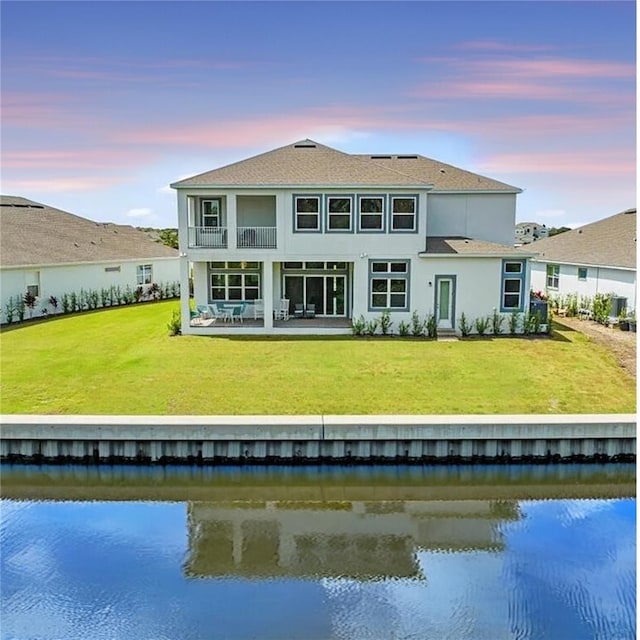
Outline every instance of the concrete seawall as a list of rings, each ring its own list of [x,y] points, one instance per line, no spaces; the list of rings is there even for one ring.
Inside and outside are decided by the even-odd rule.
[[[579,415],[334,416],[65,416],[5,415],[0,417],[0,460],[6,462],[51,462],[226,463],[230,462],[288,464],[295,462],[396,462],[509,461],[607,460],[634,461],[636,452],[636,416],[632,414]]]

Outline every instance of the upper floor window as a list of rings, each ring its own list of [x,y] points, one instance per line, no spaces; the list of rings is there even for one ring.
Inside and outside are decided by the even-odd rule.
[[[144,265],[137,265],[137,285],[151,284],[152,280],[152,264],[146,264]]]
[[[363,196],[359,198],[358,231],[384,231],[384,198],[381,196]]]
[[[523,311],[524,307],[524,285],[525,273],[524,266],[525,262],[521,260],[503,260],[502,267],[501,300],[501,311]]]
[[[327,196],[327,231],[352,231],[352,196]]]
[[[412,232],[417,230],[417,196],[391,196],[391,231]]]
[[[547,288],[554,289],[558,289],[559,285],[560,267],[557,265],[548,264],[546,269],[547,281]]]
[[[294,230],[310,232],[321,230],[320,219],[320,196],[308,196],[294,196]]]
[[[588,274],[588,269],[586,268],[578,268],[578,280],[582,280],[583,281],[587,280]]]
[[[201,209],[202,227],[221,227],[221,199],[210,199],[201,201]]]

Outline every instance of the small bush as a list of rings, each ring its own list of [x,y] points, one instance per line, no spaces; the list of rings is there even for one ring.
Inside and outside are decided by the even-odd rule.
[[[379,323],[378,319],[373,319],[366,322],[366,326],[365,330],[367,334],[367,335],[371,336],[375,335],[379,325]]]
[[[474,323],[476,331],[479,336],[484,336],[488,329],[491,321],[489,317],[480,317],[476,319]]]
[[[596,294],[593,301],[593,316],[595,321],[602,324],[608,324],[611,308],[611,299],[609,295],[603,294]]]
[[[510,335],[516,335],[518,331],[519,325],[520,325],[521,313],[517,311],[513,311],[509,316],[508,321],[509,327],[509,331]]]
[[[502,326],[505,319],[503,315],[499,313],[495,308],[491,317],[491,326],[492,332],[494,336],[500,335],[502,332]]]
[[[171,318],[167,326],[170,335],[173,336],[179,335],[181,332],[181,314],[179,310],[174,310]]]
[[[19,295],[16,295],[15,298],[16,311],[19,323],[24,320],[25,312],[25,305],[23,297]]]
[[[566,301],[567,317],[574,317],[578,316],[579,308],[578,302],[578,298],[577,294],[569,294]]]
[[[10,297],[7,302],[5,306],[5,315],[7,324],[11,324],[13,321],[17,310],[15,302],[13,297]]]
[[[417,311],[413,311],[411,318],[411,334],[415,337],[419,337],[424,335],[425,329],[425,321],[421,320]]]
[[[364,335],[365,330],[366,326],[366,322],[363,315],[360,315],[359,318],[352,320],[351,331],[354,336],[360,336]]]
[[[465,313],[463,312],[460,317],[458,321],[459,326],[462,337],[466,337],[470,335],[472,329],[472,325],[467,318]]]
[[[389,310],[383,310],[379,323],[380,328],[383,335],[389,335],[391,327],[393,323],[391,319],[390,312]]]
[[[409,335],[410,331],[410,324],[404,320],[399,323],[398,327],[398,331],[399,335],[405,337]]]
[[[29,309],[29,314],[31,318],[33,315],[33,311],[35,307],[37,300],[35,296],[29,291],[27,291],[22,298],[24,306]]]
[[[431,314],[427,317],[425,325],[428,337],[433,339],[437,339],[437,320],[435,314]]]

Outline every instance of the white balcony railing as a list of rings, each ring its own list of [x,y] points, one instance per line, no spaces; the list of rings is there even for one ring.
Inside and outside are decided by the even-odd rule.
[[[228,244],[227,235],[227,227],[213,227],[209,226],[205,227],[199,226],[197,227],[189,227],[189,247],[195,247],[218,248],[227,248]]]
[[[276,248],[276,227],[237,227],[237,248]]]

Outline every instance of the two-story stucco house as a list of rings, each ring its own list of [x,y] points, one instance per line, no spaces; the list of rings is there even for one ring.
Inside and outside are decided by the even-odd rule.
[[[395,330],[401,321],[409,322],[414,310],[422,317],[435,313],[440,331],[456,331],[462,311],[471,322],[476,317],[529,309],[529,253],[513,247],[517,188],[419,155],[356,155],[344,153],[307,139],[171,184],[177,190],[181,267],[183,333],[347,333],[354,318],[374,319],[389,309]],[[245,320],[241,323],[219,317],[206,323],[191,320],[187,284],[191,272],[196,306],[234,303]]]

